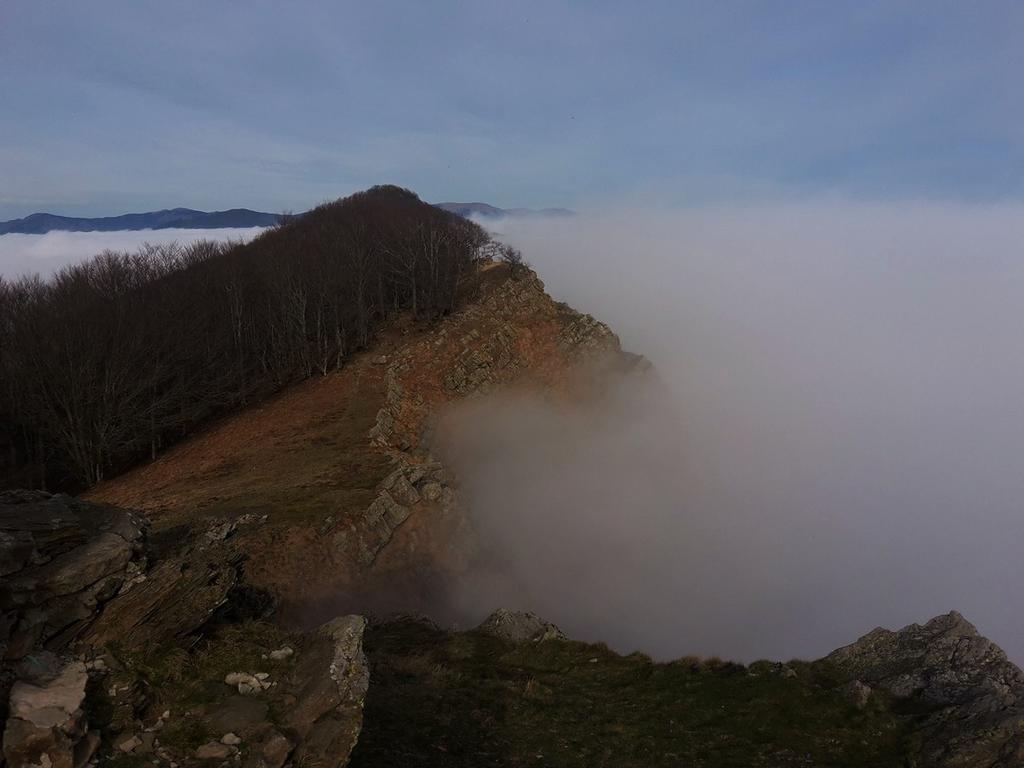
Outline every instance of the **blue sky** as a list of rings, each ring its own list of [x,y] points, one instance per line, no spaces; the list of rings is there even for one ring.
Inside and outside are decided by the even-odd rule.
[[[595,207],[626,203],[679,205],[783,198],[934,199],[980,202],[1020,200],[1024,195],[1024,4],[1017,2],[728,2],[293,2],[195,2],[2,0],[0,18],[0,220],[42,210],[91,216],[180,205],[209,209],[237,206],[294,211],[375,183],[400,182],[430,200],[484,200],[500,205]]]

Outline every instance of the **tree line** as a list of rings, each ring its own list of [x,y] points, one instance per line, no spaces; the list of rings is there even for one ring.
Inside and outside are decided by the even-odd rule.
[[[376,187],[290,218],[246,244],[202,241],[188,246],[146,246],[133,253],[107,251],[83,263],[66,267],[47,281],[34,276],[0,282],[0,465],[5,486],[82,488],[156,453],[212,418],[228,413],[297,380],[339,369],[350,354],[367,346],[378,323],[396,313],[407,311],[426,322],[454,310],[461,283],[496,246],[478,225],[422,202],[414,193],[395,187]]]

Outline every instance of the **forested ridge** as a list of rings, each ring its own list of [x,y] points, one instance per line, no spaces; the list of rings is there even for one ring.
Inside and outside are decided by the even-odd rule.
[[[494,244],[478,225],[427,204],[406,189],[374,187],[286,221],[246,244],[201,242],[188,246],[150,246],[133,253],[105,252],[83,263],[65,268],[48,281],[34,276],[0,282],[0,429],[6,485],[82,488],[145,458],[215,417],[228,413],[297,380],[339,369],[348,355],[367,346],[377,323],[398,312],[407,311],[426,322],[454,309],[459,285]]]

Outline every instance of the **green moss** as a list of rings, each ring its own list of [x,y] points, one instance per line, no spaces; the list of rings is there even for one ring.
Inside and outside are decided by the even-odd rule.
[[[849,703],[833,670],[816,664],[790,662],[796,676],[779,674],[777,665],[752,665],[757,671],[721,660],[658,664],[637,653],[623,658],[601,645],[557,641],[514,644],[476,633],[449,634],[411,623],[397,623],[371,629],[365,642],[373,666],[363,729],[351,766],[580,766],[756,766],[760,765],[903,766],[913,751],[914,712],[901,710],[878,693],[863,711]]]

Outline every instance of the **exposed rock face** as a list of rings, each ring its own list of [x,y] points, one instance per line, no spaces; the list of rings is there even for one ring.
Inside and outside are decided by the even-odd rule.
[[[563,640],[567,638],[557,626],[542,619],[532,612],[499,609],[494,612],[477,627],[478,631],[503,639],[515,642],[538,642],[555,639]]]
[[[537,275],[526,269],[515,275],[496,266],[490,274],[497,277],[480,295],[411,343],[402,344],[391,354],[376,358],[375,363],[386,366],[384,403],[369,434],[373,446],[388,452],[400,467],[382,485],[378,496],[364,512],[334,535],[335,548],[349,552],[362,569],[371,567],[402,525],[421,508],[433,506],[444,517],[458,511],[450,482],[441,465],[428,455],[424,462],[423,453],[429,450],[433,416],[447,403],[487,394],[514,383],[529,382],[545,390],[562,388],[576,368],[641,367],[642,358],[622,352],[618,338],[605,324],[550,299]],[[458,542],[449,547],[449,551],[469,550],[471,542]]]
[[[854,643],[830,654],[826,659],[872,687],[882,687],[899,698],[914,697],[935,708],[926,718],[923,730],[925,765],[982,768],[1006,768],[1024,765],[1024,675],[994,643],[979,635],[974,627],[956,612],[934,618],[923,626],[912,624],[896,632],[877,628]]]
[[[182,639],[206,623],[237,582],[241,557],[222,541],[195,545],[169,556],[147,571],[146,520],[124,509],[38,492],[9,492],[0,495],[0,703],[0,729],[3,733],[3,750],[9,765],[76,766],[96,749],[99,735],[87,732],[82,707],[89,670],[102,674],[102,661],[86,664],[70,656],[59,658],[50,651],[81,653],[116,642],[123,648],[149,650],[164,642]]]
[[[146,574],[146,578],[129,592],[112,601],[84,635],[83,639],[92,645],[103,646],[115,641],[127,648],[145,648],[162,641],[185,637],[208,621],[216,609],[225,603],[231,590],[237,584],[243,556],[220,543],[188,548],[158,563]]]
[[[368,508],[345,529],[339,530],[333,538],[337,549],[351,548],[359,565],[364,568],[372,565],[377,555],[391,539],[395,531],[412,513],[421,504],[439,503],[443,505],[451,505],[454,496],[448,485],[447,474],[440,463],[430,459],[413,464],[403,453],[396,457],[397,468],[381,483],[378,496]]]
[[[367,621],[362,616],[350,615],[334,619],[318,629],[310,646],[301,655],[294,674],[297,686],[296,701],[287,718],[287,727],[298,737],[299,743],[292,758],[296,764],[340,767],[346,765],[361,728],[363,706],[369,683],[369,668],[361,645]],[[281,751],[280,739],[276,738],[264,745],[275,755]]]
[[[0,653],[6,659],[19,659],[39,644],[58,650],[81,633],[101,605],[129,586],[144,567],[144,521],[130,512],[110,506],[85,503],[64,495],[18,491],[0,494]]]
[[[3,733],[3,751],[9,766],[49,765],[70,767],[89,757],[98,744],[97,735],[87,733],[81,709],[88,675],[81,661],[62,660],[50,651],[62,651],[85,632],[103,605],[119,594],[131,593],[145,567],[144,520],[122,509],[77,501],[69,496],[19,491],[0,494],[0,729]]]
[[[482,394],[532,373],[540,380],[557,372],[563,375],[568,367],[597,359],[636,358],[622,353],[617,336],[604,324],[551,299],[539,278],[528,270],[518,277],[508,276],[487,290],[482,300],[472,302],[441,322],[420,343],[409,345],[388,359],[386,397],[370,436],[381,447],[404,450],[419,443],[423,417],[429,409],[429,399],[441,401]]]

